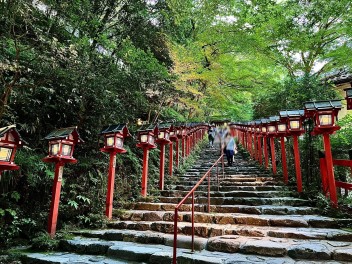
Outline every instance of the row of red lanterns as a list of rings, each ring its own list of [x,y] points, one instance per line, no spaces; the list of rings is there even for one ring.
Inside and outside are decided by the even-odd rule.
[[[241,143],[246,146],[251,155],[262,164],[261,149],[261,137],[263,138],[263,142],[265,161],[264,166],[268,168],[267,137],[270,141],[271,157],[273,174],[276,174],[276,166],[275,155],[274,138],[280,138],[281,144],[281,150],[282,166],[284,181],[287,185],[288,180],[287,163],[286,159],[285,142],[284,138],[289,136],[293,137],[297,190],[298,192],[302,192],[302,181],[300,163],[300,158],[298,144],[298,137],[305,132],[304,125],[304,121],[309,119],[313,120],[314,124],[312,135],[323,135],[327,164],[327,172],[329,183],[331,187],[330,194],[333,198],[331,199],[334,206],[337,201],[330,142],[330,135],[341,128],[336,124],[338,112],[342,109],[342,105],[340,100],[331,100],[329,101],[319,101],[305,102],[303,110],[290,110],[280,111],[278,116],[273,116],[266,119],[262,119],[245,123],[234,123],[230,126],[239,132],[238,137]],[[349,88],[351,92],[347,104],[351,106],[352,94],[352,88]]]
[[[178,167],[179,161],[179,139],[182,139],[182,154],[184,158],[189,155],[191,150],[199,139],[203,138],[207,125],[203,123],[192,123],[182,124],[162,123],[141,127],[138,131],[138,140],[137,147],[144,149],[142,181],[142,196],[146,196],[147,190],[148,158],[148,151],[156,147],[155,143],[159,144],[161,149],[160,160],[160,178],[159,187],[162,191],[164,187],[164,166],[165,154],[164,156],[165,145],[170,145],[169,165],[170,176],[172,173],[173,157],[173,151],[172,144],[176,141],[176,164]],[[51,204],[48,227],[48,232],[52,237],[55,235],[61,187],[63,168],[66,163],[76,163],[77,161],[73,156],[75,144],[83,142],[78,132],[77,127],[69,127],[55,130],[44,138],[49,141],[49,155],[42,160],[49,162],[55,163],[55,172]],[[118,124],[108,126],[103,128],[100,135],[104,136],[104,147],[100,150],[110,154],[110,158],[108,184],[108,188],[106,202],[106,216],[111,219],[112,215],[113,194],[116,162],[116,155],[119,153],[125,153],[124,142],[125,138],[131,136],[129,132],[126,124]],[[17,149],[25,143],[16,129],[16,125],[0,128],[0,173],[5,170],[18,170],[19,166],[14,163],[15,154]]]

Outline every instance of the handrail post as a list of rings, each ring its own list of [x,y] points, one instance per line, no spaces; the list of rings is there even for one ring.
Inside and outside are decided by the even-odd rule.
[[[178,209],[176,206],[174,214],[174,233],[173,250],[173,264],[176,264],[177,262],[177,254],[176,256],[177,252],[177,231],[178,215]]]
[[[210,213],[210,181],[211,171],[209,171],[208,176],[208,213]]]
[[[217,161],[217,189],[219,193],[219,164]]]
[[[194,191],[192,194],[192,220],[191,218],[192,222],[192,252],[194,252]]]

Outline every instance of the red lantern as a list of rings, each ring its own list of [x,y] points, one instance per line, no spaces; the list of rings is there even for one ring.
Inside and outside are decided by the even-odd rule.
[[[17,170],[20,168],[14,162],[14,160],[17,148],[22,146],[24,142],[16,129],[16,125],[13,125],[9,126],[0,128],[0,173],[5,170]]]
[[[110,125],[106,127],[105,126],[99,134],[104,136],[104,147],[100,149],[103,152],[125,153],[126,151],[124,148],[124,139],[130,135],[127,127],[126,124],[118,124],[114,125]]]
[[[155,126],[157,125],[148,125],[144,127],[140,127],[142,128],[136,132],[138,132],[138,142],[137,147],[139,147],[143,148],[147,147],[150,149],[152,149],[156,148],[155,141],[155,135],[158,135],[158,128]]]
[[[61,128],[53,131],[43,139],[49,140],[49,155],[43,159],[46,162],[53,162],[72,163],[76,163],[77,161],[73,156],[74,147],[78,143],[82,143],[84,142],[80,137],[77,130],[77,127],[70,127],[66,128]]]
[[[304,110],[306,115],[313,118],[315,125],[314,129],[313,134],[321,134],[326,133],[331,134],[340,129],[340,127],[336,125],[337,116],[339,111],[342,107],[341,100],[332,100],[330,101],[324,101],[306,102],[304,106],[306,110]]]
[[[287,127],[286,128],[286,132],[290,134],[300,135],[305,132],[304,131],[303,126],[304,114],[304,110],[287,110],[283,111],[280,111],[280,118],[281,122],[286,123]]]

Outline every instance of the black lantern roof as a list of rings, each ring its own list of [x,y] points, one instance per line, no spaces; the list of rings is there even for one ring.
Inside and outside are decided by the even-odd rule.
[[[14,124],[12,125],[0,128],[0,137],[3,137],[6,133],[10,132],[14,133],[12,134],[15,138],[15,139],[20,145],[24,144],[28,144],[27,142],[22,139],[16,128],[16,125]]]
[[[312,110],[320,110],[337,109],[341,109],[342,107],[342,105],[341,100],[331,100],[329,101],[316,101],[308,102],[304,103],[304,108],[309,111]]]
[[[125,137],[131,136],[128,130],[127,125],[128,124],[122,123],[119,124],[111,125],[103,127],[102,132],[101,130],[100,135],[108,134],[113,133],[119,133],[123,135]]]
[[[81,138],[77,130],[77,127],[69,127],[67,128],[61,128],[53,131],[44,138],[44,139],[48,140],[59,139],[66,139],[72,134],[74,141],[79,142],[84,142]]]
[[[266,124],[270,122],[270,120],[268,119],[264,118],[260,120],[262,124]]]
[[[171,128],[172,124],[170,123],[160,123],[157,125],[159,130],[169,130]]]
[[[269,116],[269,120],[270,124],[272,122],[277,122],[281,119],[280,118],[279,116],[271,116],[270,118]]]
[[[148,131],[152,131],[150,132],[156,133],[158,130],[157,124],[149,124],[141,126],[139,130],[136,132]]]
[[[283,110],[285,111],[280,111],[279,114],[281,118],[296,117],[300,117],[304,115],[304,110]]]

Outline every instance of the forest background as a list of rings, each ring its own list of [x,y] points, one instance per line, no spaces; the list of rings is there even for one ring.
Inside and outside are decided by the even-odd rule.
[[[0,126],[15,125],[28,144],[17,153],[16,162],[22,168],[15,172],[3,172],[0,181],[0,246],[5,247],[18,244],[20,239],[28,240],[45,233],[53,179],[53,168],[41,160],[47,153],[47,142],[42,140],[52,129],[76,125],[85,143],[76,148],[75,155],[79,163],[65,167],[60,209],[59,228],[63,230],[75,226],[95,227],[104,224],[103,209],[106,189],[108,157],[100,152],[99,132],[104,125],[127,122],[132,133],[138,129],[135,124],[137,117],[149,122],[164,121],[207,121],[211,118],[246,121],[278,114],[278,110],[302,108],[304,101],[340,98],[326,76],[349,73],[352,65],[352,27],[351,2],[347,0],[169,0],[41,0],[0,0]],[[127,154],[118,155],[116,175],[115,208],[138,199],[142,153],[135,146],[137,140],[133,137],[126,142]],[[311,167],[317,162],[316,151],[322,143],[307,134],[302,145],[303,172],[306,194],[319,188],[319,173]],[[343,158],[351,147],[352,135],[351,129],[342,129],[333,139],[334,152]],[[157,192],[158,149],[151,152],[149,189],[152,195]],[[352,127],[352,119],[350,115],[341,120],[342,127]]]

